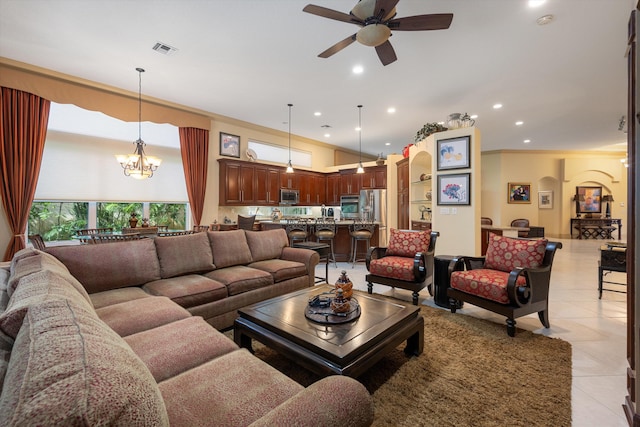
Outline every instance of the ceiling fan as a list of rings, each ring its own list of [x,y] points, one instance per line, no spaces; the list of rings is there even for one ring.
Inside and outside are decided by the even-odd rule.
[[[339,21],[355,24],[362,27],[358,32],[337,43],[318,55],[322,58],[328,58],[356,41],[367,46],[375,47],[379,58],[384,66],[398,60],[389,39],[392,30],[399,31],[416,31],[448,29],[453,19],[453,14],[440,14],[418,15],[394,19],[396,15],[396,6],[400,0],[360,0],[348,14],[323,7],[310,4],[303,8],[304,12]]]

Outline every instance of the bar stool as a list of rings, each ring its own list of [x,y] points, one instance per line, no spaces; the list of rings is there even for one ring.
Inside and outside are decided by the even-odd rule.
[[[375,228],[374,222],[360,219],[361,220],[354,220],[353,224],[350,225],[350,232],[353,252],[351,257],[352,267],[353,269],[355,267],[355,263],[359,261],[366,261],[366,258],[357,259],[357,250],[358,242],[363,241],[366,243],[365,254],[369,251],[370,245],[370,240],[373,235]]]
[[[330,247],[330,257],[328,262],[333,262],[337,269],[337,265],[334,252],[334,240],[336,233],[336,226],[335,219],[323,217],[316,219],[315,226],[314,234],[316,239],[319,243],[323,241],[329,241]]]
[[[290,246],[293,246],[293,243],[297,241],[306,241],[309,235],[309,227],[308,223],[306,219],[293,219],[287,220],[286,231],[290,242]]]

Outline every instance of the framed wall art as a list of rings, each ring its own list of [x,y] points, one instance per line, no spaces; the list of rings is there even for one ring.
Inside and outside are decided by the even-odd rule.
[[[544,190],[546,191],[539,191],[538,194],[538,205],[539,209],[552,209],[553,207],[553,193],[552,191],[548,191]]]
[[[531,183],[508,183],[508,203],[513,204],[531,204]]]
[[[576,194],[578,201],[578,212],[581,214],[585,214],[602,213],[602,186],[576,186]]]
[[[465,169],[470,167],[470,136],[464,136],[462,137],[439,140],[437,140],[437,170]]]
[[[220,155],[225,156],[239,158],[240,156],[240,136],[220,132]]]
[[[470,173],[460,174],[438,175],[437,180],[437,205],[470,205]]]

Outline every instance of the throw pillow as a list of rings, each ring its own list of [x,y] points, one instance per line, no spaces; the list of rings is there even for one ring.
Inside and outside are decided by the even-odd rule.
[[[548,240],[544,239],[531,240],[519,239],[501,236],[490,233],[489,241],[485,259],[485,263],[484,268],[509,272],[518,267],[525,268],[533,268],[541,266],[543,261],[546,247]]]
[[[414,257],[416,253],[421,252],[425,253],[429,250],[430,234],[430,230],[426,231],[404,230],[398,230],[391,227],[390,234],[390,240],[387,248],[386,255],[391,256],[410,257]]]

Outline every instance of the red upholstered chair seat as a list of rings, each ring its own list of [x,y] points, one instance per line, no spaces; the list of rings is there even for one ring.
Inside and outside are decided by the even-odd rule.
[[[408,281],[413,281],[416,279],[414,275],[414,258],[395,256],[387,256],[385,257],[371,260],[369,266],[369,272],[374,275]]]
[[[507,292],[507,286],[509,273],[502,271],[490,269],[476,269],[467,271],[454,271],[451,275],[451,279],[450,283],[451,287],[458,290],[503,304],[509,304],[509,298]],[[517,285],[522,286],[526,285],[525,277],[521,275],[516,281]]]

